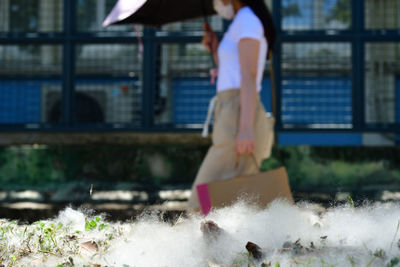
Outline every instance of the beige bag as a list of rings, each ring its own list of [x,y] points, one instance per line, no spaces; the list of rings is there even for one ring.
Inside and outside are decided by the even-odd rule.
[[[197,191],[201,210],[204,215],[208,214],[212,208],[220,208],[231,205],[241,198],[247,199],[263,208],[264,208],[271,202],[276,199],[281,198],[293,203],[293,200],[289,184],[286,168],[282,167],[277,169],[252,175],[240,177],[222,181],[218,181],[197,185]],[[255,164],[257,164],[253,154],[252,155]]]

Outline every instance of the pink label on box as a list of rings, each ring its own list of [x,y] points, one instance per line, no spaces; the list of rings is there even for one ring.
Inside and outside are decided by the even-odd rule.
[[[206,215],[210,212],[211,208],[211,202],[209,193],[208,186],[207,184],[199,184],[201,185],[197,185],[197,192],[200,205],[202,213],[205,215]]]

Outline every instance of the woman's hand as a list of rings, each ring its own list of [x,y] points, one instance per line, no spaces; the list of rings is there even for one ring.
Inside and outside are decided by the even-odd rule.
[[[244,129],[240,129],[237,135],[236,140],[236,152],[238,155],[245,154],[252,154],[255,148],[255,140],[254,133],[252,128],[246,128]]]
[[[213,54],[217,51],[219,42],[217,34],[214,32],[209,24],[204,22],[203,25],[204,33],[202,41],[203,46],[205,46],[206,50]]]

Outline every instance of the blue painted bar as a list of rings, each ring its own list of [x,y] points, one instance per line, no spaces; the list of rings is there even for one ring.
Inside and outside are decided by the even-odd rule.
[[[306,124],[325,123],[352,124],[351,85],[351,80],[347,77],[315,77],[311,78],[293,77],[285,77],[282,84],[283,89],[281,93],[282,100],[282,122],[289,124]],[[214,96],[216,91],[215,86],[211,84],[209,78],[193,77],[174,78],[173,85],[174,98],[173,105],[173,121],[176,123],[202,123],[205,119],[210,99]],[[271,89],[270,78],[264,77],[262,84],[262,88],[260,96],[267,112],[272,112]]]
[[[209,102],[212,97],[216,95],[216,86],[210,83],[210,78],[194,77],[184,77],[180,78],[173,79],[173,119],[174,123],[184,124],[187,123],[203,123],[206,119]],[[272,112],[271,91],[270,78],[264,78],[262,84],[262,89],[260,93],[261,100],[268,112]]]
[[[59,88],[58,94],[61,93],[62,82],[57,79],[44,79],[37,78],[33,79],[25,79],[21,80],[17,79],[0,79],[0,124],[19,124],[42,123],[42,113],[45,112],[47,103],[45,94],[43,93],[43,89],[50,86],[54,89],[48,91],[50,93],[58,92],[55,88]],[[104,90],[115,90],[115,88],[120,89],[121,84],[125,85],[129,85],[137,89],[139,82],[137,78],[132,78],[128,79],[124,78],[85,78],[83,79],[76,79],[76,86],[109,86],[109,89],[101,89]],[[73,98],[75,98],[75,94],[74,92]]]
[[[37,81],[20,81],[16,80],[14,81],[0,81],[0,123],[41,123],[41,91],[42,83]]]
[[[362,133],[279,133],[278,135],[279,145],[302,145],[325,146],[362,146]]]
[[[281,118],[283,124],[313,124],[317,123],[324,124],[329,123],[348,124],[352,124],[352,83],[349,77],[282,77],[282,94]]]
[[[207,111],[210,99],[216,94],[216,87],[210,83],[210,78],[192,77],[186,77],[184,78],[178,78],[173,80],[173,122],[181,124],[190,123],[203,123],[205,120],[207,115]]]

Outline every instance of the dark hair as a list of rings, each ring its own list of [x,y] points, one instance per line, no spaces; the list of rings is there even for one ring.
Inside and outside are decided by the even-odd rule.
[[[250,7],[263,24],[265,36],[268,43],[268,46],[267,59],[269,59],[270,52],[273,51],[274,47],[274,43],[276,38],[276,30],[274,25],[272,16],[269,10],[264,1],[265,0],[241,0],[241,2],[245,5]]]

